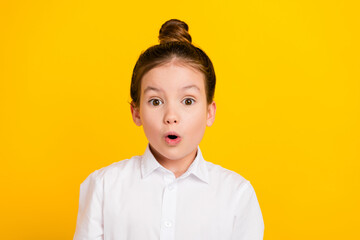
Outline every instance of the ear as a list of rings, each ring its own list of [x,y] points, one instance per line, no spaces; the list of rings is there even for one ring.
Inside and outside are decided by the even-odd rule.
[[[215,119],[216,107],[216,103],[213,101],[212,103],[208,105],[207,118],[207,126],[209,126],[210,127],[213,123]]]
[[[132,117],[134,122],[137,126],[141,126],[142,124],[140,116],[139,108],[135,107],[133,103],[132,101],[130,105]]]

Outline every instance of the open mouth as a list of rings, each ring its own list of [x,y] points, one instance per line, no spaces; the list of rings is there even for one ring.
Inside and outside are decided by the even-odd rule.
[[[177,139],[179,137],[175,135],[168,135],[168,138],[173,139]]]
[[[170,132],[166,135],[165,139],[166,143],[170,145],[174,145],[178,144],[181,140],[181,137],[177,135],[178,134],[174,132]]]

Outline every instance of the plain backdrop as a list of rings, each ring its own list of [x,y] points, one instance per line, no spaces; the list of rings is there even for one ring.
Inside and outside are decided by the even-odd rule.
[[[200,146],[206,160],[237,172],[252,182],[256,191],[265,222],[265,240],[277,240],[360,239],[359,227],[360,201],[360,96],[359,1],[300,0],[194,1],[81,1],[77,0],[55,1],[39,0],[35,1],[0,1],[0,103],[1,217],[1,239],[54,240],[72,239],[75,230],[80,184],[92,171],[144,152],[147,142],[141,127],[134,126],[130,113],[130,84],[132,71],[140,52],[157,43],[158,31],[163,23],[174,17],[188,23],[194,44],[204,50],[213,61],[217,77],[216,93],[217,113],[214,125],[208,129]]]

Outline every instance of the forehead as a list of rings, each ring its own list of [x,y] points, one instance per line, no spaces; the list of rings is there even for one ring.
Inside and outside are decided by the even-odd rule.
[[[191,66],[186,64],[180,63],[171,62],[166,64],[158,66],[152,69],[145,74],[142,79],[141,84],[141,89],[144,91],[148,86],[153,87],[161,88],[166,90],[177,89],[191,89],[183,87],[193,85],[201,90],[205,88],[204,83],[205,77],[203,73]]]

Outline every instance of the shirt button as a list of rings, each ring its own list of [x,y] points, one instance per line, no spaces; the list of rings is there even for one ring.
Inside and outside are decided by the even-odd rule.
[[[171,192],[174,188],[174,186],[169,186],[168,188]]]
[[[164,224],[166,227],[170,228],[172,225],[173,224],[169,221],[165,221]]]

